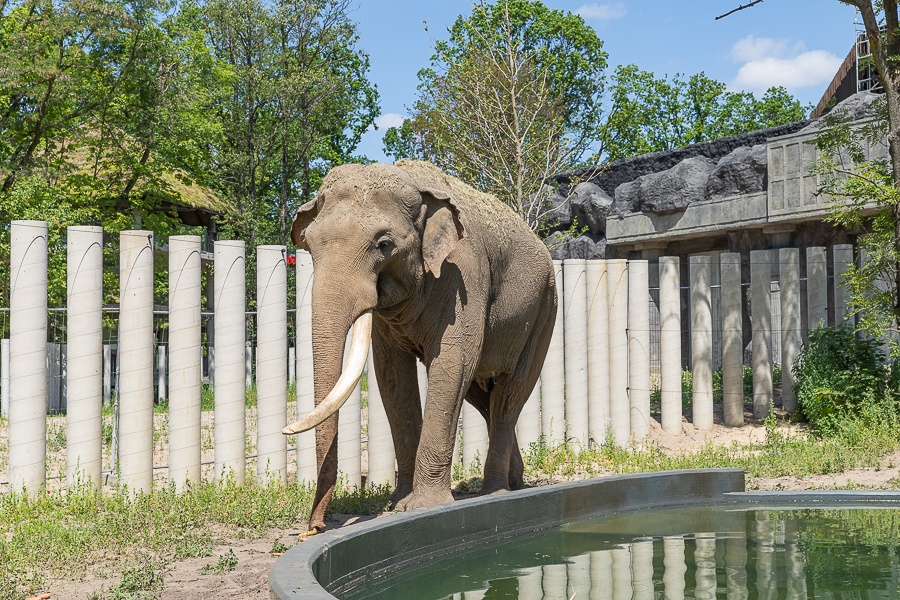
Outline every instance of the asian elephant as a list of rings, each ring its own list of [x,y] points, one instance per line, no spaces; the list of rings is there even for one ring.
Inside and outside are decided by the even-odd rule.
[[[521,487],[524,467],[515,436],[515,423],[541,371],[558,309],[554,273],[549,251],[519,216],[493,197],[480,193],[427,162],[401,161],[396,164],[345,165],[334,168],[326,176],[316,198],[300,207],[292,226],[292,241],[311,253],[314,266],[312,310],[315,410],[283,430],[287,436],[316,427],[317,485],[309,529],[323,530],[325,511],[337,481],[337,412],[359,380],[371,341],[376,375],[390,425],[398,464],[398,481],[391,503],[400,511],[451,501],[450,480],[453,447],[462,403],[465,398],[486,418],[490,445],[484,465],[484,494]],[[427,366],[428,388],[423,418],[417,383],[416,358]],[[351,334],[351,348],[343,373],[342,361],[348,330]]]

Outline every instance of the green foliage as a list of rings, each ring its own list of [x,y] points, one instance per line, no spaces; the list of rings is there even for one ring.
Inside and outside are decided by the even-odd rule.
[[[232,548],[227,553],[220,555],[216,563],[206,565],[200,569],[200,575],[218,574],[220,575],[234,570],[239,562]]]
[[[611,107],[605,123],[599,130],[601,145],[596,158],[610,161],[665,150],[801,120],[811,111],[780,87],[772,87],[759,99],[749,92],[728,92],[724,83],[711,79],[701,72],[686,78],[680,73],[669,79],[655,77],[653,73],[641,70],[635,65],[618,66],[612,78],[609,92]]]
[[[897,418],[897,388],[889,388],[889,371],[884,363],[884,357],[876,340],[866,336],[855,335],[851,326],[843,324],[837,326],[817,328],[810,332],[808,343],[804,345],[793,367],[799,408],[815,429],[826,435],[833,435],[843,430],[852,433],[853,421],[861,419],[867,422],[884,417]]]
[[[157,592],[162,591],[163,585],[164,572],[155,565],[148,563],[143,563],[126,568],[122,575],[122,581],[108,592],[101,596],[102,600],[152,600],[158,597]]]

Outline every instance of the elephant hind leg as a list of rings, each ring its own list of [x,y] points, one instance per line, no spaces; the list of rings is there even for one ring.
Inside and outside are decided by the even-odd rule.
[[[490,412],[489,408],[493,394],[493,390],[489,392],[485,390],[477,383],[473,381],[468,390],[466,396],[466,400],[484,416],[490,433]],[[514,438],[510,452],[508,483],[509,489],[514,490],[524,488],[524,463],[516,440]],[[489,444],[493,444],[492,439]]]

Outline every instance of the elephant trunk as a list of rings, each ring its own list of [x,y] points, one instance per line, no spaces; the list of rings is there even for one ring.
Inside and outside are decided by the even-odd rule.
[[[283,429],[283,434],[290,435],[307,431],[315,427],[337,411],[349,397],[359,381],[366,363],[371,338],[372,320],[372,310],[368,310],[355,320],[350,331],[351,341],[347,359],[337,382],[324,399],[306,416]]]

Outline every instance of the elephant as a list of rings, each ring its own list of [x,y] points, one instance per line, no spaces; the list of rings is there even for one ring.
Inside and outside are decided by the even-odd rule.
[[[371,343],[375,372],[391,431],[398,465],[397,485],[391,499],[392,508],[402,511],[452,501],[450,480],[454,442],[463,399],[471,403],[487,421],[489,445],[484,465],[483,493],[494,493],[522,487],[524,466],[515,435],[516,421],[537,380],[548,348],[558,307],[553,265],[547,248],[516,213],[494,197],[475,190],[428,162],[403,160],[393,164],[347,164],[330,169],[314,199],[298,208],[291,232],[293,243],[310,253],[313,261],[312,320],[315,409],[283,430],[287,436],[316,427],[317,485],[309,522],[309,532],[325,530],[324,516],[337,480],[337,411],[359,381]],[[417,382],[417,358],[426,366],[428,384],[423,416]],[[347,335],[352,339],[343,370],[342,363]]]

